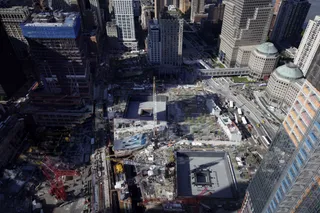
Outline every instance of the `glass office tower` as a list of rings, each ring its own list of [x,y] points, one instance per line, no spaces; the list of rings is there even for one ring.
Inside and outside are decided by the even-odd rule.
[[[272,143],[268,153],[264,157],[263,162],[249,186],[247,192],[241,211],[241,213],[275,213],[296,212],[307,213],[316,213],[320,212],[320,123],[320,80],[319,76],[320,70],[320,51],[318,51],[307,74],[307,79],[303,85],[285,119],[278,131]]]

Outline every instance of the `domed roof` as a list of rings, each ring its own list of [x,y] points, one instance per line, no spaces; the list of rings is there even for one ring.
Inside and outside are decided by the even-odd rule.
[[[303,77],[303,73],[302,72],[294,63],[290,62],[277,68],[276,71],[279,75],[285,78],[296,79],[302,78]]]
[[[256,48],[259,52],[263,54],[270,55],[277,54],[278,52],[277,48],[275,47],[273,43],[269,42],[264,42],[266,43],[261,44]]]

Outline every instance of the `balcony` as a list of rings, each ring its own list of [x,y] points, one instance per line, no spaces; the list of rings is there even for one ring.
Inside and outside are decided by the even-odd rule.
[[[297,118],[297,113],[293,110],[291,110],[289,114],[291,114],[289,115],[293,118],[294,122]]]
[[[301,140],[303,136],[301,132],[296,125],[295,128],[294,127],[293,132],[299,141]]]
[[[297,125],[300,130],[301,130],[302,134],[304,134],[305,133],[307,128],[306,127],[304,123],[303,123],[301,119],[300,118],[297,122]]]
[[[307,125],[305,126],[309,126],[311,123],[311,119],[307,112],[303,112],[301,115],[303,122]]]
[[[302,90],[305,95],[308,96],[310,92],[310,88],[308,86],[304,86]]]
[[[288,116],[287,119],[287,123],[290,128],[292,128],[294,123],[293,118],[292,120],[291,116]]]
[[[311,103],[314,107],[315,108],[317,109],[320,108],[320,104],[318,96],[315,94],[310,95],[310,99],[309,97]]]
[[[289,134],[291,140],[294,144],[297,148],[298,146],[298,142],[294,134]]]
[[[300,94],[297,99],[298,99],[301,104],[304,104],[305,100],[305,97],[304,96]]]
[[[302,108],[300,103],[297,101],[296,101],[294,105],[294,108],[296,112],[300,112],[301,108]]]
[[[313,118],[316,114],[315,110],[314,109],[311,105],[311,103],[307,103],[306,105],[305,103],[305,107],[309,115]]]

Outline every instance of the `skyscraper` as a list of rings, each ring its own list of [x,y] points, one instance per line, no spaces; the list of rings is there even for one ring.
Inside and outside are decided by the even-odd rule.
[[[159,19],[161,13],[165,6],[164,4],[165,4],[164,0],[154,0],[154,8],[155,18],[158,19]]]
[[[90,63],[86,56],[87,55],[84,38],[81,32],[81,19],[79,13],[33,13],[21,26],[22,31],[24,36],[28,41],[32,58],[35,62],[39,81],[41,86],[35,86],[36,89],[32,90],[29,95],[32,108],[29,112],[31,113],[39,125],[50,126],[69,126],[80,121],[86,111],[83,101],[91,99],[90,84],[91,80],[90,67]]]
[[[22,34],[21,30],[20,25],[23,22],[29,17],[30,13],[29,8],[26,6],[22,6],[10,7],[12,6],[8,4],[6,8],[0,8],[0,21],[1,21],[8,36],[11,44],[15,52],[15,53],[20,60],[25,60],[28,56],[28,45],[27,41]]]
[[[288,113],[271,144],[268,152],[265,156],[255,176],[248,187],[241,213],[272,213],[277,212],[314,213],[320,212],[320,178],[319,174],[320,170],[320,94],[319,71],[320,52],[319,48],[307,73],[307,79],[295,99]]]
[[[281,48],[285,48],[291,46],[299,40],[302,30],[302,26],[308,13],[311,4],[306,0],[283,0],[281,4],[273,30],[270,39],[277,46]]]
[[[161,60],[161,44],[160,35],[161,35],[160,31],[160,27],[158,21],[159,20],[153,19],[155,20],[150,20],[148,28],[148,39],[147,37],[148,43],[148,59],[150,63],[155,64],[160,64]]]
[[[273,12],[273,8],[270,0],[229,0],[225,2],[225,7],[224,16],[221,35],[220,36],[221,41],[220,46],[220,59],[229,67],[233,67],[236,65],[236,61],[239,47],[244,46],[261,44],[266,40]],[[244,54],[249,55],[251,51],[249,51]]]
[[[303,39],[302,39],[299,47],[298,52],[294,60],[294,63],[298,65],[304,74],[305,76],[319,48],[320,44],[320,16],[316,16],[314,20],[310,20],[306,29],[304,33]]]
[[[113,0],[115,16],[118,31],[118,35],[119,41],[123,44],[125,48],[128,48],[132,50],[136,50],[137,48],[137,43],[135,35],[134,17],[133,4],[133,0]]]
[[[182,54],[183,32],[183,19],[179,18],[179,13],[175,7],[170,7],[169,5],[169,10],[161,16],[160,23],[161,45],[161,65],[178,66],[182,65]]]
[[[24,73],[23,72],[22,65],[19,61],[14,52],[12,45],[10,45],[9,39],[5,32],[3,28],[3,26],[0,22],[0,54],[2,71],[0,73],[0,96],[3,96],[7,98],[11,98],[12,95],[17,92],[24,83],[26,83],[26,77]]]
[[[205,1],[203,0],[192,0],[191,3],[191,11],[190,20],[192,24],[194,21],[194,19],[195,15],[199,14],[204,13],[204,7]]]

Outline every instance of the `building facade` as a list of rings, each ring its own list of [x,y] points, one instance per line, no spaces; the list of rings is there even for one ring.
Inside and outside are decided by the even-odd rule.
[[[194,22],[194,18],[197,14],[201,14],[205,12],[204,11],[205,1],[203,0],[192,0],[191,3],[191,9],[190,22],[192,23]]]
[[[239,47],[241,46],[256,45],[263,43],[267,39],[267,35],[269,30],[269,26],[271,21],[273,12],[273,8],[270,0],[262,0],[258,1],[246,0],[230,0],[225,2],[225,6],[223,22],[222,27],[222,31],[220,37],[221,40],[220,45],[219,56],[221,61],[225,63],[229,67],[233,67],[236,65],[236,61]]]
[[[24,37],[28,40],[32,57],[36,64],[38,72],[38,76],[44,85],[46,90],[53,93],[60,93],[78,95],[84,98],[90,99],[89,84],[90,80],[89,63],[86,58],[86,48],[84,39],[81,33],[81,20],[78,13],[54,13],[53,15],[49,13],[39,13],[34,15],[24,23],[21,26]],[[57,21],[52,23],[53,18]]]
[[[134,15],[134,1],[132,0],[115,0],[113,1],[115,16],[118,33],[118,38],[125,48],[127,48],[130,50],[136,50],[137,48],[137,43],[135,34]]]
[[[15,6],[17,7],[1,8],[0,9],[0,20],[2,23],[4,27],[5,31],[9,38],[11,44],[15,52],[15,53],[20,60],[25,60],[29,55],[28,43],[26,39],[24,37],[21,30],[20,25],[22,23],[29,17],[30,13],[29,8],[25,6],[24,7],[20,6]]]
[[[282,107],[283,104],[285,104],[290,107],[292,103],[300,89],[299,86],[295,89],[299,83],[302,87],[303,82],[300,81],[303,80],[303,74],[297,66],[292,63],[288,63],[281,66],[276,69],[271,75],[269,79],[267,87],[265,91],[268,104],[275,107]],[[284,102],[287,101],[287,103]]]
[[[30,46],[30,52],[35,63],[36,67],[39,84],[32,89],[29,94],[30,106],[25,108],[25,112],[32,115],[38,125],[49,126],[70,126],[80,122],[83,117],[91,111],[85,105],[85,101],[91,101],[91,83],[90,64],[87,57],[86,46],[87,43],[81,32],[81,19],[79,13],[58,13],[44,13],[32,14],[28,20],[21,25],[22,31]]]
[[[148,59],[150,63],[155,64],[160,64],[161,60],[161,39],[160,35],[161,35],[160,31],[160,27],[158,21],[159,20],[153,19],[155,20],[150,20],[148,30],[148,39],[147,37],[148,42],[148,46],[147,50],[148,54]]]
[[[161,65],[168,66],[180,66],[182,63],[182,54],[183,32],[183,20],[178,15],[178,13],[175,8],[171,8],[167,13],[162,15],[159,21],[160,26],[161,50]]]
[[[319,78],[314,81],[313,79],[319,72],[318,68],[307,72],[307,79],[302,86],[291,107],[286,117],[272,142],[268,152],[265,156],[255,176],[248,187],[241,211],[241,213],[271,213],[278,212],[315,213],[320,211],[320,198],[319,194],[320,184],[320,179],[319,175],[320,169],[320,107],[320,89]]]
[[[248,66],[250,70],[250,75],[251,77],[259,80],[268,78],[277,65],[279,58],[280,57],[278,51],[272,43],[268,42],[266,42],[256,47],[254,51],[252,51],[249,59]]]
[[[273,30],[270,39],[277,47],[285,48],[283,47],[289,47],[295,43],[301,37],[302,27],[311,5],[307,0],[283,0],[281,4]]]
[[[25,128],[24,119],[19,119],[16,115],[12,115],[10,116],[2,117],[6,119],[1,119],[0,124],[0,152],[1,156],[0,163],[0,170],[4,168],[7,164],[11,162],[22,149],[25,144],[24,145],[24,140],[27,134]],[[2,113],[2,109],[0,113],[1,115]],[[2,108],[3,110],[3,106],[0,106]]]
[[[296,56],[294,60],[294,63],[298,65],[304,74],[305,75],[306,75],[314,58],[319,50],[320,46],[320,16],[316,16],[314,20],[310,20],[305,31]]]
[[[230,118],[226,116],[221,116],[219,117],[218,118],[218,122],[219,124],[222,128],[225,133],[228,137],[230,141],[239,142],[241,141],[242,137],[242,135],[238,128],[234,122],[232,122]]]

